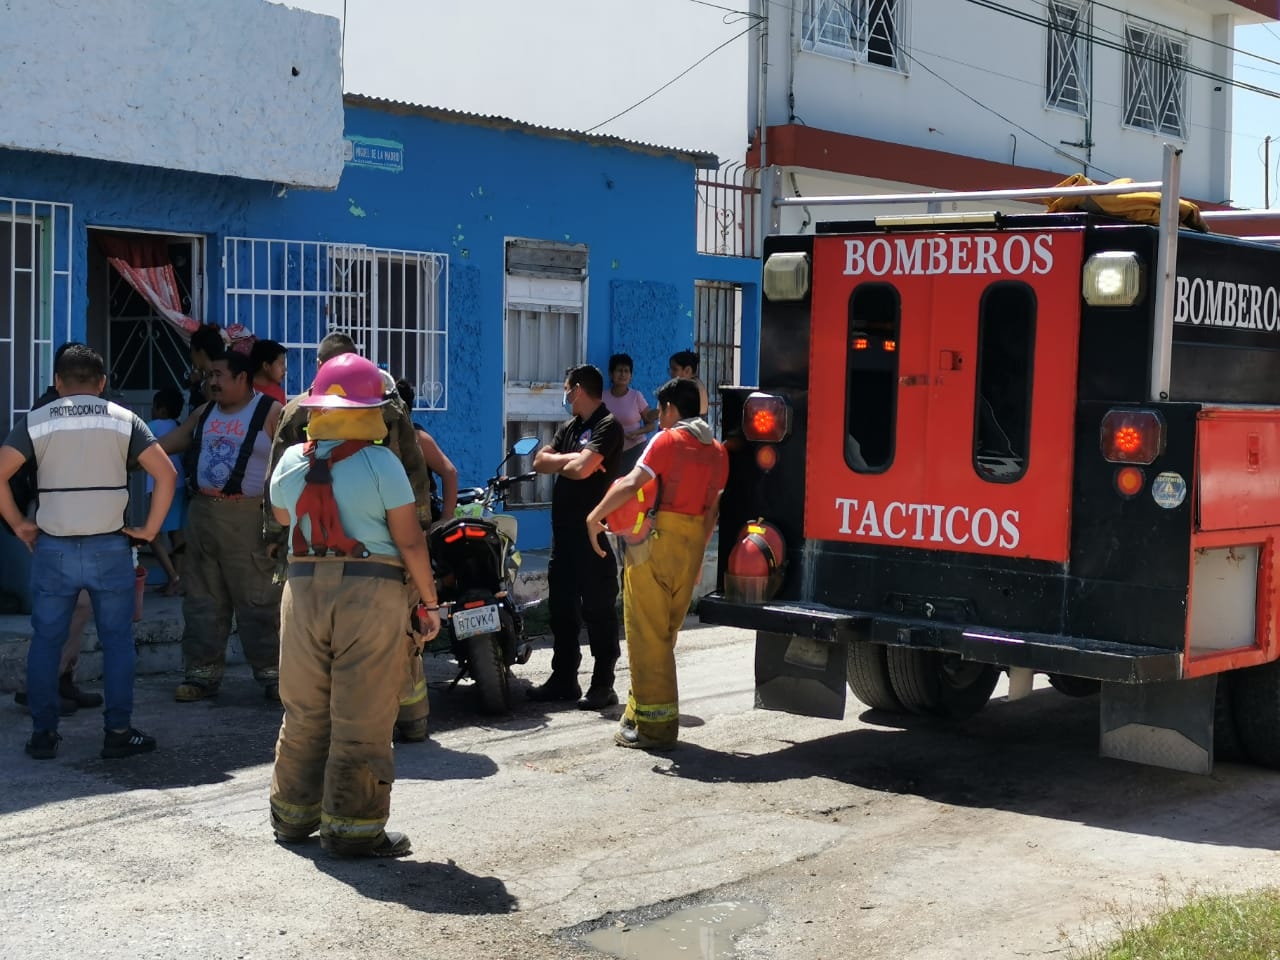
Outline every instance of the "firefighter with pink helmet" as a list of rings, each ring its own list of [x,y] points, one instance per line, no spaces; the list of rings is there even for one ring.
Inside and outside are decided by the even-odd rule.
[[[301,843],[319,830],[322,847],[340,856],[404,856],[412,849],[406,835],[386,831],[394,769],[391,745],[406,657],[410,585],[422,597],[420,633],[427,641],[439,631],[438,604],[427,545],[416,515],[414,493],[403,468],[392,451],[375,444],[388,433],[380,408],[387,401],[378,367],[356,354],[341,354],[322,364],[303,406],[309,408],[308,442],[287,448],[272,474],[270,492],[275,520],[289,527],[290,563],[282,600],[280,686],[284,717],[277,744],[270,802],[272,827],[279,843]]]

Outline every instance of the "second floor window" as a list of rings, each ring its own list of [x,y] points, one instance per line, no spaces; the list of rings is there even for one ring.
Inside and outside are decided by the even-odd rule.
[[[1046,104],[1051,107],[1083,115],[1088,112],[1088,88],[1090,73],[1089,4],[1050,0],[1048,7],[1048,45],[1046,63]]]
[[[903,44],[906,0],[804,0],[802,49],[853,61],[883,66],[905,72],[906,59]]]
[[[1128,126],[1186,140],[1186,75],[1184,67],[1188,52],[1187,39],[1159,31],[1152,24],[1130,22],[1125,25],[1124,123]]]

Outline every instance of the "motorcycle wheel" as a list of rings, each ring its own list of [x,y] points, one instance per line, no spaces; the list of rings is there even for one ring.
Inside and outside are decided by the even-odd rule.
[[[475,683],[484,712],[492,714],[505,714],[510,712],[510,696],[507,668],[505,664],[500,634],[488,634],[467,638],[467,652],[469,672]]]

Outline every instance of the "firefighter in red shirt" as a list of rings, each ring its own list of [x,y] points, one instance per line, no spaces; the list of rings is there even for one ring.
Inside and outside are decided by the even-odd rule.
[[[624,747],[658,750],[674,747],[678,736],[678,696],[674,646],[700,576],[704,551],[717,521],[720,497],[728,476],[728,455],[699,414],[700,397],[696,382],[674,378],[657,390],[660,432],[650,441],[634,470],[618,480],[586,519],[587,533],[597,553],[601,552],[597,536],[606,530],[604,519],[634,496],[650,479],[657,478],[658,496],[654,532],[639,550],[628,548],[624,568],[624,623],[631,677],[631,692],[614,742]]]

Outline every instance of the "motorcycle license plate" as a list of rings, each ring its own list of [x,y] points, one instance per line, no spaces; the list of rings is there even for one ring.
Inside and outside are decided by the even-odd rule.
[[[451,618],[455,635],[459,640],[472,636],[497,632],[500,628],[499,609],[498,605],[489,605],[478,608],[455,610]]]

